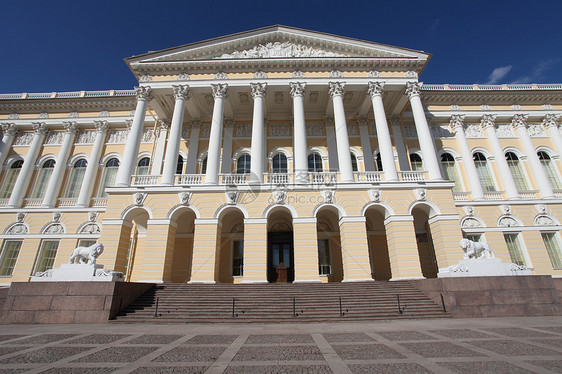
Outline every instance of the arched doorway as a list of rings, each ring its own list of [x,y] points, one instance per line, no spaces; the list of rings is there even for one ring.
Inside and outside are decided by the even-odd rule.
[[[343,279],[343,265],[341,247],[341,239],[339,225],[339,217],[337,209],[330,206],[320,208],[316,215],[317,221],[317,235],[318,251],[319,273],[321,277],[327,277],[328,282],[341,282]]]
[[[175,230],[170,231],[175,231],[175,235],[170,235],[169,240],[173,240],[173,247],[171,273],[171,281],[175,283],[185,283],[189,281],[191,276],[192,261],[193,255],[193,246],[194,222],[196,218],[194,211],[188,208],[182,208],[173,214],[172,220],[176,225]]]
[[[271,283],[277,283],[292,282],[294,279],[294,259],[293,236],[292,215],[288,209],[280,207],[271,212],[268,216],[268,250],[267,269],[268,281]]]
[[[138,278],[141,274],[135,274],[135,266],[136,252],[144,251],[147,231],[147,224],[149,217],[148,212],[142,208],[136,208],[129,210],[123,219],[122,231],[119,242],[115,266],[115,271],[123,272],[126,281],[135,280],[135,276]]]
[[[220,247],[217,256],[216,263],[218,267],[218,281],[221,283],[234,283],[237,278],[241,279],[243,275],[244,233],[244,215],[239,209],[232,207],[223,211],[219,217],[220,224],[218,229],[221,230],[219,245]]]
[[[370,206],[365,212],[367,237],[368,235],[369,254],[371,265],[372,278],[376,280],[388,280],[392,278],[387,239],[385,226],[384,222],[385,218],[385,209],[380,206]]]
[[[431,207],[425,204],[418,204],[413,208],[411,213],[414,219],[414,225],[419,256],[422,274],[425,278],[436,278],[437,276],[438,269],[432,237],[429,222],[429,218]]]

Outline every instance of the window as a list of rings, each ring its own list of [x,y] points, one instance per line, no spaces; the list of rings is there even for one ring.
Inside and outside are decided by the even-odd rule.
[[[559,179],[558,174],[552,161],[550,157],[545,151],[540,151],[536,153],[541,163],[542,164],[548,179],[552,188],[556,190],[561,189],[562,187]]]
[[[490,173],[489,171],[486,157],[480,152],[475,152],[473,158],[479,179],[479,180],[484,191],[495,191],[496,189]]]
[[[22,245],[22,241],[6,240],[3,247],[0,257],[0,276],[11,276],[13,272],[19,253],[20,249]]]
[[[66,195],[67,198],[77,198],[79,194],[83,181],[87,165],[87,161],[83,159],[76,161],[73,167],[69,179]]]
[[[9,198],[11,194],[23,164],[23,160],[18,160],[13,162],[7,172],[4,179],[0,193],[0,198]]]
[[[136,174],[139,175],[148,175],[149,173],[150,158],[146,157],[143,157],[138,163]]]
[[[200,169],[200,174],[206,174],[207,162],[207,157],[204,157],[201,162]]]
[[[352,153],[351,154],[351,159],[352,169],[355,173],[356,172],[358,171],[358,164],[356,156]]]
[[[233,241],[232,252],[232,276],[243,276],[243,253],[244,241]]]
[[[43,163],[39,172],[37,178],[31,197],[34,198],[43,198],[45,194],[48,185],[55,165],[55,161],[51,159]]]
[[[107,187],[111,187],[114,186],[116,178],[120,164],[118,158],[112,158],[106,162],[103,174],[101,186],[99,196],[102,197],[107,197],[108,195],[106,191],[105,191]]]
[[[308,157],[308,171],[311,172],[323,172],[322,158],[321,157],[318,153],[311,153]]]
[[[274,156],[272,160],[272,173],[287,173],[288,171],[287,157],[284,154],[280,153]]]
[[[319,275],[328,275],[332,274],[331,267],[331,257],[330,250],[329,239],[318,239],[318,253],[319,271]]]
[[[520,161],[515,153],[511,152],[507,152],[505,155],[509,168],[514,180],[516,187],[518,191],[524,191],[529,190],[529,186],[528,186],[526,178],[521,167]]]
[[[526,263],[522,247],[520,242],[518,232],[513,234],[504,234],[505,241],[509,252],[511,261],[516,264],[522,266],[526,266]]]
[[[562,252],[560,244],[560,240],[557,233],[551,232],[553,233],[541,233],[542,238],[545,246],[547,250],[551,263],[554,268],[562,268]]]
[[[180,176],[183,172],[183,170],[184,160],[182,155],[178,155],[177,165],[176,170],[176,174],[180,174]]]
[[[376,171],[383,171],[383,167],[382,160],[380,152],[376,154],[375,161],[376,167]]]
[[[248,154],[243,154],[238,158],[237,163],[237,168],[236,173],[239,174],[247,174],[251,172],[251,156]]]
[[[450,153],[443,153],[441,156],[441,164],[445,178],[455,183],[455,185],[453,188],[453,192],[461,192],[461,185],[459,177],[457,171],[454,158]]]
[[[417,153],[414,153],[410,154],[410,159],[411,167],[412,171],[423,171],[424,169],[422,160],[420,156],[421,155],[415,154]]]
[[[58,240],[54,241],[52,240],[46,241],[48,240],[42,242],[41,248],[37,256],[35,266],[32,275],[34,275],[39,272],[43,272],[47,270],[52,269],[56,256],[59,244]]]

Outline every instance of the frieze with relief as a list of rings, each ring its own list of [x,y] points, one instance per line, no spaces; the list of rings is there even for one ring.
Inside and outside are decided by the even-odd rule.
[[[350,57],[345,55],[338,53],[323,50],[303,45],[290,42],[270,42],[265,44],[261,44],[252,48],[241,51],[236,50],[229,54],[223,54],[215,59],[236,59],[259,58],[281,58],[304,57]]]
[[[249,123],[238,123],[235,125],[235,129],[234,136],[237,137],[250,137],[251,135],[251,124]]]
[[[81,130],[77,132],[75,144],[90,144],[94,143],[95,137],[95,133],[94,131],[86,130]]]
[[[498,138],[514,137],[513,128],[511,124],[499,124],[501,125],[497,125],[496,131]]]
[[[29,145],[30,144],[33,137],[32,133],[28,132],[21,132],[16,135],[16,137],[14,141],[14,145],[25,146]]]
[[[324,123],[320,122],[312,122],[310,123],[306,123],[306,135],[309,136],[324,136],[324,130],[325,126]]]
[[[47,136],[45,142],[46,145],[57,145],[61,144],[63,139],[64,133],[60,131],[50,131]]]
[[[527,130],[528,132],[531,137],[546,137],[547,135],[545,129],[542,125],[538,124],[532,124],[528,126]]]
[[[151,128],[144,128],[143,131],[141,141],[143,143],[150,143],[154,141],[154,130]]]
[[[414,139],[418,137],[417,135],[417,131],[414,125],[405,125],[404,128],[405,137],[408,138]]]
[[[289,123],[270,123],[269,126],[269,136],[274,137],[282,137],[291,136],[291,127]]]
[[[126,141],[127,135],[127,131],[125,130],[110,130],[108,136],[107,143],[110,144],[124,144]]]
[[[443,125],[434,125],[430,126],[432,133],[433,137],[436,138],[449,138],[454,136],[450,130],[449,125],[441,124]]]
[[[467,124],[465,128],[465,134],[467,138],[484,138],[484,134],[481,125],[477,124]]]

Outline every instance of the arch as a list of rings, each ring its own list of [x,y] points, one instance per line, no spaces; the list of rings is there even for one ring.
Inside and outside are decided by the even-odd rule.
[[[105,166],[105,165],[110,159],[115,158],[121,163],[122,162],[120,154],[115,152],[110,152],[102,157],[100,161],[100,164],[102,164],[104,168]]]
[[[506,147],[503,150],[504,155],[506,155],[508,153],[514,153],[518,158],[518,159],[522,160],[526,159],[526,156],[524,152],[523,152],[519,149],[511,145]]]
[[[272,158],[277,154],[280,153],[284,154],[287,158],[288,161],[292,161],[293,159],[292,154],[287,148],[283,147],[274,147],[268,154],[268,159],[271,163]]]
[[[228,210],[235,209],[240,211],[243,215],[245,219],[249,218],[249,215],[247,209],[242,206],[238,204],[223,204],[216,210],[214,215],[213,217],[220,220],[227,212],[228,214]]]
[[[81,224],[80,225],[77,229],[76,233],[79,234],[100,234],[101,232],[101,226],[99,223],[90,221],[86,221]]]
[[[83,159],[87,161],[85,162],[89,162],[89,157],[87,154],[83,153],[79,153],[79,154],[72,155],[67,162],[67,166],[69,167],[73,167],[74,164],[81,159]]]
[[[15,222],[10,224],[9,224],[3,232],[3,235],[24,235],[29,233],[29,226],[27,223],[23,222]]]
[[[384,212],[384,217],[385,219],[396,214],[390,205],[384,202],[370,202],[366,204],[365,204],[362,209],[361,211],[361,215],[364,216],[369,208],[374,207],[378,210],[382,210],[378,208],[382,208]]]
[[[269,218],[269,217],[274,211],[283,209],[288,210],[291,215],[293,219],[298,217],[297,211],[296,210],[293,206],[289,205],[277,204],[271,204],[267,207],[266,207],[262,215],[262,218]]]
[[[480,218],[473,215],[469,215],[463,217],[460,222],[461,229],[470,228],[474,228],[479,227],[477,228],[482,228],[486,227],[486,225],[484,221]]]
[[[17,161],[24,161],[24,157],[23,156],[19,154],[14,154],[16,155],[10,155],[6,160],[2,166],[5,168],[8,168],[12,165],[11,164]]]
[[[307,156],[313,153],[318,153],[321,157],[323,161],[329,160],[328,159],[328,154],[325,149],[324,149],[320,147],[309,147],[307,150]]]
[[[560,225],[559,221],[553,216],[548,214],[538,214],[534,219],[534,225],[537,226],[549,226]]]
[[[524,226],[520,219],[510,214],[506,215],[506,214],[499,216],[497,223],[497,227],[517,227]]]
[[[451,154],[454,158],[456,162],[457,161],[462,160],[462,156],[458,153],[458,151],[452,148],[448,147],[445,147],[438,150],[438,155],[440,158],[442,154],[447,153]]]
[[[171,220],[175,220],[179,215],[183,214],[185,210],[189,210],[193,212],[194,213],[196,218],[200,218],[200,213],[198,209],[194,206],[190,205],[185,205],[179,204],[174,206],[170,209],[166,215],[166,218]]]
[[[316,218],[319,211],[325,208],[329,209],[332,208],[336,210],[338,214],[338,218],[341,219],[341,218],[346,216],[346,214],[345,209],[338,204],[330,203],[319,203],[321,204],[316,205],[314,209],[313,208],[312,216]]]
[[[408,214],[412,216],[412,213],[413,209],[418,208],[418,207],[424,210],[428,213],[428,218],[430,219],[437,215],[441,214],[440,210],[438,206],[432,202],[428,201],[415,201],[409,206],[408,210]]]
[[[130,223],[137,214],[136,214],[135,210],[141,210],[145,211],[148,215],[149,219],[153,219],[153,214],[149,207],[146,206],[130,205],[122,211],[120,218],[124,220],[125,221],[129,221]]]
[[[246,147],[242,148],[240,148],[236,150],[233,154],[232,158],[232,162],[236,164],[237,159],[242,155],[245,154],[251,155],[251,149]]]
[[[42,156],[36,161],[36,165],[40,167],[47,161],[50,160],[57,162],[57,158],[56,155],[52,154],[47,154]]]
[[[54,235],[61,235],[66,233],[66,228],[64,224],[60,222],[52,221],[46,224],[41,228],[40,233],[41,234]]]
[[[558,153],[556,151],[549,147],[544,145],[541,145],[535,148],[537,149],[535,150],[537,153],[542,151],[543,152],[547,153],[549,156],[550,157],[554,159],[557,157],[559,157]]]
[[[142,159],[147,158],[150,160],[151,158],[151,153],[147,151],[142,151],[144,152],[140,152],[137,157],[137,163],[139,163]]]
[[[208,153],[208,149],[204,149],[206,150],[201,151],[198,156],[197,160],[200,164],[203,160],[203,159],[207,157]]]
[[[491,157],[493,160],[493,153],[492,153],[488,150],[486,148],[480,147],[476,147],[471,150],[471,154],[474,158],[474,154],[477,153],[482,153],[486,158],[488,161]]]

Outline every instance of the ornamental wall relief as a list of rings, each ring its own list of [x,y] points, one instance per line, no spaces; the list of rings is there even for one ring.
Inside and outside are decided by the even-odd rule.
[[[274,137],[290,137],[291,135],[291,127],[290,123],[270,123],[269,126],[269,136]]]
[[[229,54],[224,54],[219,57],[215,57],[215,59],[235,59],[258,58],[276,58],[299,57],[344,57],[347,55],[328,51],[290,42],[271,42],[264,44],[260,44],[252,48],[240,51],[235,50]]]
[[[77,132],[75,143],[78,144],[93,144],[95,139],[95,131],[85,130],[81,130]]]
[[[544,126],[543,126],[539,124],[532,124],[528,126],[527,130],[528,132],[531,137],[543,137],[547,136]]]
[[[47,136],[45,140],[45,144],[48,145],[57,145],[62,144],[62,141],[64,136],[64,132],[60,131],[50,131]]]
[[[484,138],[484,134],[482,128],[480,124],[467,124],[465,128],[465,134],[467,138]]]

